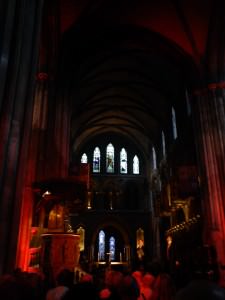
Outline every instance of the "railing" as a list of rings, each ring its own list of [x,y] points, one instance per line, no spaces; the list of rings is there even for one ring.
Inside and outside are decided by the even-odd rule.
[[[28,254],[29,252],[28,261],[28,272],[38,272],[40,269],[40,256],[41,256],[40,254],[41,248],[39,247],[35,248],[30,248]]]

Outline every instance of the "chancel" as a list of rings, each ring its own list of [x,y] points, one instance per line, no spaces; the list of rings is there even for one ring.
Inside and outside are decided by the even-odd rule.
[[[78,266],[81,252],[85,257],[85,264],[93,268],[102,268],[109,263],[111,268],[137,268],[159,259],[171,274],[176,274],[177,270],[189,277],[197,271],[217,281],[221,286],[225,286],[225,59],[225,1],[219,0],[150,1],[30,0],[8,0],[0,5],[0,37],[0,113],[1,158],[0,175],[0,274],[11,273],[16,269],[28,272],[46,272],[53,277],[63,265],[74,271]]]

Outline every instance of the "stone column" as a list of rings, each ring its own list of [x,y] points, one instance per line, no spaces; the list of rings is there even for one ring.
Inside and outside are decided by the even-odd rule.
[[[204,241],[206,245],[215,246],[218,258],[221,285],[225,286],[225,17],[224,19],[225,3],[223,0],[213,1],[211,9],[212,13],[209,21],[207,41],[204,55],[201,62],[202,88],[195,93],[196,98],[193,105],[195,128],[200,165],[201,175],[201,182],[203,219]]]
[[[42,0],[38,1],[34,0],[9,0],[1,7],[3,9],[0,14],[4,27],[1,32],[2,34],[0,52],[0,132],[1,139],[0,152],[0,249],[0,274],[6,272],[12,271],[15,266],[16,253],[18,238],[18,231],[21,208],[21,202],[25,180],[29,139],[31,128],[33,104],[33,91],[35,79],[35,73],[38,54],[38,47],[40,32],[42,5]]]
[[[40,162],[39,172],[38,176],[43,178],[56,178],[68,176],[68,167],[70,139],[70,118],[69,97],[69,93],[65,76],[66,78],[65,70],[62,71],[59,54],[60,42],[60,1],[56,0],[57,1],[45,1],[43,12],[43,20],[42,41],[40,50],[39,65],[39,70],[48,74],[48,86],[46,91],[47,95],[47,118],[43,134],[45,143],[41,148],[42,158]]]
[[[207,90],[199,91],[196,96],[197,99],[193,106],[195,111],[195,116],[197,137],[197,141],[201,173],[200,183],[202,194],[202,201],[204,237],[204,244],[215,246],[219,262],[221,284],[225,286],[225,213],[225,83],[218,84],[208,85]]]

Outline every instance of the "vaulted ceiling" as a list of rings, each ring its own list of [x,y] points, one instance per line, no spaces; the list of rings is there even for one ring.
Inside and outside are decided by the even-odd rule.
[[[176,109],[178,125],[181,129],[185,126],[186,102],[186,90],[198,87],[201,77],[201,72],[203,67],[213,1],[205,0],[164,1],[124,0],[85,1],[73,0],[60,0],[58,4],[60,35],[59,67],[61,78],[71,102],[71,133],[73,149],[77,150],[92,137],[104,133],[116,133],[131,140],[142,149],[143,153],[148,155],[150,147],[160,142],[161,130],[165,131],[167,142],[171,141],[171,106]]]

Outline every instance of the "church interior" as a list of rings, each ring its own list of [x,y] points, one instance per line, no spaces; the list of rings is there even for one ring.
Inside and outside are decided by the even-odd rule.
[[[221,285],[225,286],[225,96],[225,2],[221,0],[148,1],[124,0],[81,0],[11,0],[0,4],[0,33],[2,42],[0,46],[0,122],[1,142],[0,223],[0,275],[18,268],[30,272],[57,272],[57,268],[63,265],[73,268],[77,265],[81,252],[89,264],[100,267],[110,264],[113,268],[129,267],[159,259],[172,274],[178,269],[187,276],[194,271],[205,272],[218,279]]]

